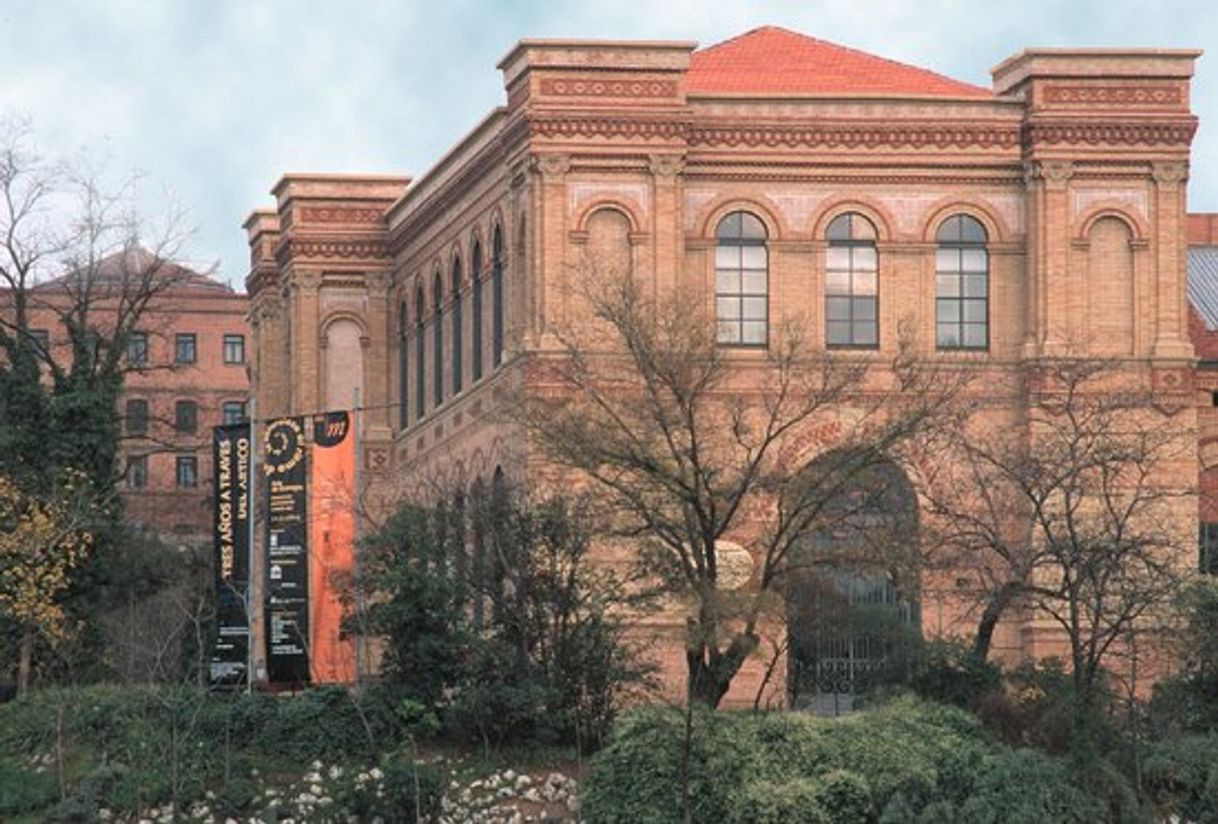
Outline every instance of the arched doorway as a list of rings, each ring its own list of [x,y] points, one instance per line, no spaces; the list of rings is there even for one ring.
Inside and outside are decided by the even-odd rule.
[[[790,706],[824,715],[839,715],[850,711],[900,657],[919,630],[918,595],[918,519],[916,494],[903,470],[888,460],[859,467],[859,462],[833,454],[813,463],[807,470],[821,492],[832,490],[816,527],[792,557],[785,591],[788,628],[788,689]]]

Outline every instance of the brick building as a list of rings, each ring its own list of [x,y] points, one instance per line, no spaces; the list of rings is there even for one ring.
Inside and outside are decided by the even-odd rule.
[[[223,283],[177,264],[153,263],[151,254],[141,249],[106,257],[94,266],[98,295],[105,295],[104,280],[157,266],[158,274],[170,283],[152,298],[125,353],[128,370],[116,412],[120,419],[120,454],[126,474],[120,482],[128,521],[176,544],[206,545],[211,542],[211,426],[244,419],[249,395],[247,297]],[[31,294],[30,328],[63,364],[70,361],[70,344],[57,312],[68,298],[55,280],[34,289]],[[113,322],[109,298],[100,297],[91,314],[100,329]]]
[[[422,496],[436,478],[473,493],[502,479],[527,485],[542,472],[512,430],[493,415],[509,387],[532,380],[527,364],[560,348],[553,330],[576,320],[569,279],[588,254],[612,257],[662,294],[674,291],[717,312],[720,340],[745,367],[771,325],[793,315],[807,316],[819,345],[881,364],[892,361],[902,323],[914,328],[920,357],[976,370],[991,399],[992,425],[1018,430],[1031,400],[1018,389],[1020,371],[1044,359],[1079,355],[1117,360],[1129,385],[1151,391],[1165,425],[1191,433],[1197,426],[1186,292],[1186,180],[1195,119],[1188,106],[1196,50],[1029,49],[998,64],[986,89],[784,30],[766,26],[705,49],[686,42],[521,41],[500,62],[507,98],[420,178],[288,174],[273,189],[276,205],[249,216],[251,324],[256,346],[253,376],[260,417],[346,407],[358,388],[363,405],[361,472],[380,495]],[[1003,623],[994,641],[997,653],[1014,661],[1061,650],[1047,620],[1025,613]],[[922,630],[946,635],[965,629],[950,597],[923,590]],[[675,685],[683,675],[679,614],[659,621],[663,665]],[[727,700],[751,701],[762,667],[748,666]],[[1197,490],[1194,450],[1174,472],[1185,494]],[[1178,520],[1191,535],[1197,518],[1196,498],[1182,497]]]

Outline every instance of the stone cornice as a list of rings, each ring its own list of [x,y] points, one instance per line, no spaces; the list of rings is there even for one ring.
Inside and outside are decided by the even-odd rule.
[[[384,261],[388,255],[388,248],[385,240],[377,238],[361,238],[321,236],[298,238],[289,236],[281,239],[276,249],[276,258],[281,266],[286,266],[289,262],[300,259],[333,260],[349,261],[354,260],[373,260]]]
[[[689,133],[690,146],[790,148],[905,149],[1016,148],[1020,143],[1020,127],[1016,123],[950,124],[923,122],[861,122],[830,124],[730,124],[726,125],[700,124],[692,126]]]
[[[1190,145],[1198,125],[1196,117],[1165,120],[1145,120],[1118,122],[1109,120],[1093,122],[1079,121],[1045,122],[1034,122],[1026,125],[1024,139],[1025,145],[1148,146],[1170,146],[1186,148]]]

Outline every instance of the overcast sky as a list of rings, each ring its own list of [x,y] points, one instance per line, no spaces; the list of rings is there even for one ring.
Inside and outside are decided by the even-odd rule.
[[[529,36],[678,39],[709,45],[761,25],[778,25],[989,87],[989,69],[1006,57],[1030,46],[1144,46],[1205,48],[1193,85],[1193,109],[1202,122],[1193,149],[1189,209],[1218,212],[1218,4],[1210,0],[1087,0],[815,0],[733,3],[698,0],[600,0],[596,2],[299,0],[0,0],[0,113],[28,115],[44,153],[105,158],[111,167],[142,172],[151,185],[168,187],[189,210],[198,232],[187,253],[194,260],[218,260],[220,275],[240,286],[249,258],[240,224],[252,208],[273,205],[268,190],[284,171],[371,172],[419,175],[504,96],[496,62],[517,39]]]

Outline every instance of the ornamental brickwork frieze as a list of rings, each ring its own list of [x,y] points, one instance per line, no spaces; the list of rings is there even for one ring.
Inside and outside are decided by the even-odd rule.
[[[647,79],[626,79],[618,80],[567,76],[542,79],[539,84],[540,95],[560,97],[633,98],[652,99],[675,98],[677,94],[677,83],[673,80]]]
[[[601,138],[647,140],[684,138],[688,125],[680,121],[639,118],[552,116],[532,116],[530,120],[530,129],[532,136],[546,138]]]
[[[1043,96],[1046,104],[1069,104],[1145,108],[1178,107],[1184,104],[1183,88],[1178,85],[1141,84],[1137,85],[1052,84],[1044,87]]]
[[[383,220],[383,211],[372,208],[330,207],[301,207],[299,219],[301,223],[375,225]]]
[[[924,123],[920,124],[817,125],[795,126],[768,125],[742,126],[695,125],[690,130],[688,142],[692,145],[767,147],[806,147],[884,149],[1013,148],[1020,144],[1020,128],[1014,124],[979,125],[975,124],[948,125]]]
[[[335,238],[311,238],[307,239],[285,238],[280,244],[276,251],[277,260],[283,265],[289,261],[298,258],[328,259],[335,260],[352,260],[387,257],[388,253],[387,243],[383,240]]]
[[[1056,123],[1031,123],[1026,127],[1024,141],[1026,145],[1059,145],[1063,144],[1097,146],[1174,146],[1185,148],[1189,146],[1197,128],[1195,117],[1192,121],[1152,122]]]

